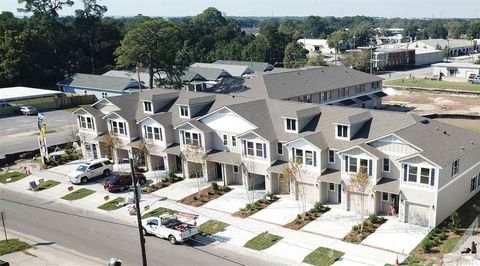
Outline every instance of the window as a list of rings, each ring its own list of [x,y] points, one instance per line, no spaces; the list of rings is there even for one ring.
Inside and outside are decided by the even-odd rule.
[[[189,132],[184,132],[184,143],[188,145],[201,146],[201,137],[199,133]]]
[[[286,130],[289,131],[295,131],[296,133],[297,129],[297,120],[295,119],[291,119],[287,118],[286,121]]]
[[[94,125],[93,118],[90,117],[78,116],[79,126],[80,128],[87,129],[95,129]]]
[[[333,150],[329,150],[328,158],[329,163],[335,163],[335,151]]]
[[[367,173],[368,165],[369,167],[368,160],[366,159],[360,159],[360,171],[364,173]],[[368,174],[371,175],[370,171],[368,171]]]
[[[228,145],[228,135],[227,134],[223,134],[223,145],[226,146]]]
[[[451,175],[452,177],[456,175],[457,173],[458,175],[459,169],[459,159],[455,160],[452,164],[452,168]]]
[[[383,171],[386,172],[390,172],[390,160],[388,158],[384,158],[383,161]]]
[[[252,156],[254,156],[254,143],[252,142],[247,142],[247,155]]]
[[[234,173],[238,173],[239,171],[239,170],[238,166],[234,165],[233,167],[233,171]]]
[[[348,126],[342,125],[337,125],[337,137],[340,138],[348,138]]]
[[[313,152],[311,151],[307,151],[306,149],[305,154],[305,164],[308,165],[313,165]]]
[[[351,157],[349,159],[349,172],[357,173],[357,158]]]
[[[256,156],[259,157],[264,157],[263,151],[263,147],[262,143],[256,143]]]
[[[470,191],[471,192],[473,192],[477,187],[477,176],[475,176],[471,178]]]
[[[153,112],[152,109],[152,103],[150,102],[144,102],[144,112],[152,113]]]
[[[408,175],[408,181],[411,182],[417,182],[417,170],[418,168],[414,166],[409,166]]]
[[[333,183],[329,183],[329,190],[331,191],[335,191],[335,184]]]
[[[187,118],[191,117],[189,115],[189,107],[187,106],[181,106],[179,107],[180,109],[180,117]]]
[[[157,127],[144,126],[144,130],[145,134],[144,137],[148,139],[155,140],[163,140],[163,137],[161,129]]]
[[[234,147],[236,147],[236,137],[234,136],[231,137],[232,145]]]
[[[389,198],[389,194],[384,192],[382,192],[382,201],[388,202]]]
[[[428,184],[430,183],[430,168],[421,168],[420,171],[420,183],[429,185]]]
[[[295,152],[295,162],[300,163],[298,164],[303,164],[303,150],[299,149],[296,149]]]
[[[126,128],[126,124],[123,122],[111,121],[111,127],[112,131],[114,134],[127,135]]]
[[[283,155],[283,143],[279,142],[277,144],[277,154],[279,155]]]

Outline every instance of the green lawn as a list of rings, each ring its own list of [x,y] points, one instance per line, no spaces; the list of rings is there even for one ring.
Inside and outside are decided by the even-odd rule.
[[[480,91],[480,84],[474,84],[468,83],[465,79],[465,82],[456,82],[440,81],[425,79],[398,79],[384,82],[384,85],[392,85],[412,87],[431,88],[446,89],[459,90]]]
[[[206,222],[199,226],[199,230],[201,234],[206,235],[212,235],[224,230],[229,224],[221,222],[214,220],[210,220]]]
[[[0,242],[0,256],[2,256],[11,253],[24,250],[30,248],[30,246],[29,244],[18,239],[9,239],[8,241],[2,240]]]
[[[125,198],[123,197],[117,197],[116,199],[109,201],[98,207],[98,208],[103,210],[110,211],[118,209],[124,206],[123,204],[125,200]]]
[[[275,235],[268,233],[261,233],[247,242],[244,246],[244,247],[256,250],[263,250],[268,248],[272,246],[281,240],[283,238],[280,236]]]
[[[457,245],[461,238],[460,236],[454,236],[456,237],[449,238],[444,242],[440,246],[442,253],[447,254],[445,253],[450,253],[455,247]]]
[[[62,110],[72,113],[80,108],[82,106],[74,106],[72,107],[71,107],[63,109]]]
[[[0,183],[8,183],[15,182],[24,178],[27,176],[26,174],[18,172],[7,172],[9,173],[1,174],[0,177]],[[8,181],[7,180],[7,179],[12,179]]]
[[[344,255],[344,253],[339,251],[334,250],[322,247],[319,247],[304,258],[303,262],[306,263],[317,266],[326,266],[334,264],[338,259]]]
[[[60,182],[52,180],[47,180],[42,183],[38,184],[36,189],[35,190],[35,191],[39,191],[43,190],[48,189],[57,185],[61,183]]]
[[[96,192],[93,190],[88,189],[84,188],[81,188],[81,189],[74,191],[62,197],[62,199],[68,200],[71,201],[80,199],[88,196]]]
[[[173,214],[178,212],[170,209],[160,207],[146,213],[142,215],[142,219],[152,217],[157,217],[165,213]]]

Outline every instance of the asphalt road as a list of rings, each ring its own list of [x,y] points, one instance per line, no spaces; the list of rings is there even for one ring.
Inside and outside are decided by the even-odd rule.
[[[8,117],[0,118],[0,137],[15,134],[19,134],[38,131],[37,122],[37,115],[28,116],[22,115],[17,115]],[[42,112],[43,116],[44,115],[47,127],[47,130],[63,128],[67,126],[76,126],[75,116],[69,112],[61,110],[53,110],[49,111]]]
[[[48,241],[52,241],[85,254],[107,260],[112,257],[122,259],[124,265],[141,265],[141,259],[137,228],[122,221],[115,220],[105,215],[73,208],[66,205],[49,201],[35,199],[27,195],[13,192],[0,187],[0,209],[6,211],[6,227]],[[254,256],[243,251],[238,252],[190,241],[187,245],[171,245],[168,241],[149,236],[146,240],[146,249],[149,265],[251,265],[279,265],[278,261],[273,262],[262,256]]]

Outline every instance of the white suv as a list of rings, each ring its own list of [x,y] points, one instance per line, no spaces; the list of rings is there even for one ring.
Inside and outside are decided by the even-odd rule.
[[[98,176],[102,176],[102,175],[106,177],[110,175],[113,170],[113,166],[111,162],[105,158],[100,159],[95,159],[86,163],[81,164],[75,171],[71,172],[67,175],[70,182],[74,184],[80,184],[78,183],[84,184],[88,182],[88,180]]]

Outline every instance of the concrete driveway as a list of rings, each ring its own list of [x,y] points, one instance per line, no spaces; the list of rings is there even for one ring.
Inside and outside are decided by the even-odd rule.
[[[406,254],[410,253],[430,231],[430,228],[422,226],[400,222],[397,218],[390,218],[373,233],[366,238],[361,244]]]
[[[281,198],[277,201],[266,208],[249,217],[251,218],[271,223],[280,225],[284,225],[294,220],[296,216],[300,213],[299,202],[290,198],[287,194],[286,196],[281,196]],[[307,204],[306,209],[308,210],[313,207],[313,204]]]
[[[206,182],[202,179],[195,179],[186,179],[173,184],[165,188],[160,189],[152,193],[157,196],[162,196],[172,200],[180,200],[194,193],[198,192],[198,187],[199,185],[201,190],[211,185],[211,182]]]
[[[233,190],[220,197],[205,204],[204,207],[208,208],[227,213],[233,213],[237,212],[241,208],[245,208],[246,204],[250,202],[248,198],[254,199],[255,201],[259,199],[264,198],[265,194],[265,190],[248,191],[248,195],[247,197],[247,192],[245,188],[241,185],[235,185],[233,186],[228,186],[233,189]]]
[[[352,227],[360,222],[360,218],[356,213],[333,208],[325,213],[314,221],[311,222],[301,229],[300,230],[319,234],[340,239],[341,239],[351,231]]]

